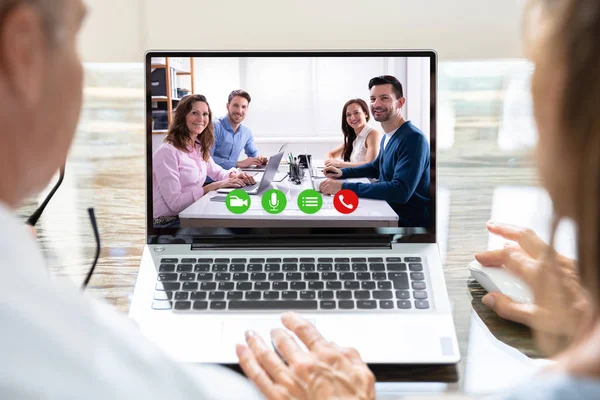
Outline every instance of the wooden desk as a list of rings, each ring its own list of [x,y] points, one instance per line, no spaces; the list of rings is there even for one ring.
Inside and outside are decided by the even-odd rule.
[[[65,181],[38,224],[40,242],[53,274],[81,282],[93,258],[95,246],[86,210],[88,206],[95,206],[102,242],[102,254],[88,290],[112,304],[121,312],[126,313],[135,282],[145,235],[145,160],[143,91],[127,97],[114,88],[114,97],[86,95],[82,118],[67,165]],[[437,152],[437,177],[439,186],[448,192],[449,206],[440,222],[440,241],[444,250],[446,279],[454,309],[454,317],[463,360],[455,367],[424,366],[418,367],[374,367],[379,378],[398,381],[421,381],[449,382],[441,386],[443,392],[465,391],[474,373],[486,374],[486,367],[475,371],[470,366],[481,349],[473,350],[474,313],[485,323],[495,337],[531,356],[537,356],[529,330],[515,323],[504,321],[480,303],[483,289],[469,277],[467,266],[476,252],[486,249],[489,240],[485,225],[491,216],[495,189],[505,186],[535,186],[537,181],[533,164],[526,150],[505,151],[498,148],[498,99],[502,100],[501,85],[494,93],[480,96],[465,96],[470,87],[478,87],[482,77],[462,91],[448,92],[456,111],[452,147]],[[29,199],[18,211],[23,218],[36,208],[37,199]],[[141,65],[139,70],[122,73],[142,74]],[[502,380],[504,376],[499,372],[495,379]]]

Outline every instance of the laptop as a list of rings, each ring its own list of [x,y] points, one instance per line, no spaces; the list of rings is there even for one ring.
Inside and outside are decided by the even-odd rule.
[[[249,195],[256,195],[265,191],[269,187],[278,171],[281,160],[283,156],[283,152],[280,152],[269,158],[265,171],[260,181],[254,184],[239,188],[224,188],[216,190],[219,193],[228,193],[234,190],[239,189],[246,191]]]
[[[144,335],[177,360],[198,363],[238,364],[234,345],[244,342],[244,331],[253,330],[270,344],[270,329],[281,327],[280,314],[292,309],[312,322],[327,340],[357,349],[365,362],[372,364],[452,364],[459,361],[460,355],[436,236],[435,107],[437,60],[434,51],[366,51],[176,52],[154,51],[146,54],[147,168],[147,235],[129,314]],[[246,123],[256,138],[302,143],[311,154],[325,153],[324,140],[342,141],[338,116],[347,99],[362,98],[369,104],[368,80],[376,75],[394,74],[411,89],[405,101],[410,104],[408,117],[427,134],[431,144],[431,198],[430,219],[424,226],[412,227],[368,226],[359,218],[340,214],[328,224],[310,225],[322,213],[337,213],[334,208],[323,208],[311,216],[291,207],[280,215],[267,213],[256,203],[247,211],[253,218],[233,214],[227,219],[203,218],[200,227],[159,228],[153,225],[152,149],[163,141],[162,135],[152,134],[150,115],[153,107],[150,80],[152,61],[154,57],[195,59],[193,74],[204,77],[224,62],[234,66],[229,81],[242,81],[254,100]],[[225,85],[218,91],[212,85],[209,100],[213,111],[233,88]],[[268,166],[279,164],[280,159],[272,157]],[[297,229],[289,225],[289,218],[295,218]],[[210,206],[206,199],[200,198],[195,201]],[[288,198],[287,205],[298,199]],[[281,92],[288,93],[281,102]]]
[[[252,166],[245,168],[240,168],[244,171],[253,171],[257,172],[261,171],[265,171],[267,167],[266,165],[259,165],[261,166],[252,165]],[[284,151],[287,147],[288,143],[284,143],[280,148],[277,153],[279,153],[284,152]]]
[[[306,158],[307,162],[307,172],[309,176],[311,184],[312,189],[318,192],[320,192],[320,183],[327,178],[323,175],[321,176],[315,175],[314,171],[312,167],[311,160],[312,157],[308,157]]]

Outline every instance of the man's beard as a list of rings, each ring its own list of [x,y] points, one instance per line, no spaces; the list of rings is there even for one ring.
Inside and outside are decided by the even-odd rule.
[[[230,114],[230,119],[234,121],[241,121],[239,122],[243,121],[244,117],[240,115]]]
[[[387,112],[385,114],[379,117],[376,116],[374,110],[371,110],[371,112],[375,121],[380,122],[385,122],[392,118],[393,112],[392,110],[387,110],[386,108]]]

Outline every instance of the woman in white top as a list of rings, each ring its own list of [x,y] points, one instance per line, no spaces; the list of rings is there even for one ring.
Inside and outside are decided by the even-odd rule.
[[[326,157],[325,166],[333,166],[338,168],[359,166],[373,161],[378,156],[381,139],[381,133],[369,126],[367,122],[370,118],[368,107],[365,101],[361,99],[351,99],[343,106],[342,121],[342,131],[344,135],[344,142],[327,154]]]

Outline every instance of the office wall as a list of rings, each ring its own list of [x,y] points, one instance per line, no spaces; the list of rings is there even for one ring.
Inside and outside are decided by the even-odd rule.
[[[145,40],[142,36],[145,23],[141,19],[143,14],[142,10],[147,0],[83,0],[89,10],[79,36],[79,52],[84,62],[142,62],[145,49]]]
[[[91,12],[81,37],[81,47],[84,61],[141,61],[145,49],[307,49],[408,48],[435,48],[442,59],[476,59],[521,57],[520,15],[525,0],[462,0],[458,1],[436,0],[381,0],[377,2],[342,0],[216,0],[86,0]]]
[[[383,57],[357,58],[314,57],[292,58],[233,58],[195,58],[193,73],[194,81],[194,92],[204,94],[211,105],[214,118],[226,115],[227,97],[232,89],[243,88],[251,93],[252,99],[244,124],[252,129],[256,144],[262,152],[274,153],[280,146],[287,143],[292,151],[298,154],[307,150],[318,157],[342,143],[341,114],[344,103],[351,98],[361,98],[369,105],[368,81],[374,76],[388,74],[396,76],[402,84],[407,101],[402,109],[402,115],[421,129],[428,139],[430,134],[430,58]],[[175,87],[190,88],[189,75],[178,76],[174,83]],[[153,150],[160,145],[163,135],[153,134]],[[383,132],[379,123],[371,119],[369,125]],[[186,58],[180,59],[172,58],[170,63],[190,61]]]
[[[304,143],[332,140],[337,144],[341,139],[340,123],[342,107],[347,100],[360,97],[369,105],[368,81],[374,76],[388,74],[396,76],[403,85],[407,102],[402,110],[403,115],[415,123],[429,138],[430,74],[429,58],[382,57],[366,58],[307,58],[196,58],[194,64],[195,87],[193,92],[205,94],[212,105],[215,118],[226,114],[225,104],[231,89],[242,88],[249,91],[253,99],[245,123],[253,129],[254,136],[258,139],[280,139],[291,142]],[[371,121],[373,127],[380,129],[379,123]]]

